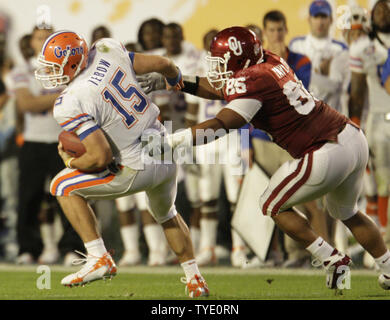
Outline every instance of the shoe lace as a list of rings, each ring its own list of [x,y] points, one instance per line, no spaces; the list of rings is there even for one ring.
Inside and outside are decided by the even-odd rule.
[[[311,263],[313,267],[317,268],[321,266],[322,266],[322,261],[320,259],[316,258],[314,259],[313,259]]]

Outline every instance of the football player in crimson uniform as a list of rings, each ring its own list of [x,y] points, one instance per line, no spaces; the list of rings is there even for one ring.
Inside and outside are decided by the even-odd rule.
[[[283,59],[263,49],[256,35],[247,29],[240,27],[230,27],[218,33],[211,44],[210,54],[207,58],[210,66],[207,78],[185,77],[184,91],[209,99],[225,99],[228,103],[214,118],[177,133],[168,136],[167,141],[173,150],[178,146],[192,146],[196,140],[196,130],[226,130],[239,128],[249,121],[254,127],[266,131],[278,145],[287,150],[295,159],[282,165],[271,178],[266,190],[260,197],[260,208],[263,214],[271,216],[280,229],[299,242],[316,258],[313,264],[322,265],[327,273],[327,287],[332,288],[339,288],[341,271],[351,264],[351,258],[340,252],[316,234],[310,227],[307,220],[296,211],[295,205],[312,200],[325,195],[328,209],[331,216],[342,221],[351,231],[357,241],[373,256],[381,271],[379,282],[384,289],[390,289],[390,252],[386,247],[378,229],[372,220],[358,210],[357,201],[362,188],[362,181],[368,158],[368,145],[362,130],[348,119],[323,102],[315,98],[307,91],[291,69]]]
[[[206,283],[200,274],[194,257],[192,245],[187,226],[176,210],[174,203],[176,197],[177,177],[177,165],[172,163],[147,163],[143,161],[141,135],[150,128],[162,133],[166,130],[158,120],[159,108],[141,91],[135,75],[153,71],[162,73],[173,86],[182,86],[181,74],[171,60],[163,57],[147,55],[127,51],[121,43],[113,39],[105,38],[98,41],[89,50],[84,39],[74,32],[68,31],[61,31],[49,36],[42,48],[38,61],[40,66],[35,72],[35,77],[48,89],[63,84],[69,85],[55,102],[53,113],[55,118],[64,130],[77,133],[87,152],[77,158],[72,158],[64,150],[60,142],[58,146],[59,153],[67,168],[59,172],[53,180],[50,187],[52,195],[56,196],[68,219],[80,236],[87,250],[86,258],[80,260],[86,263],[78,272],[69,275],[62,279],[62,284],[67,286],[82,285],[88,282],[114,276],[117,270],[115,263],[106,249],[97,226],[96,218],[86,199],[112,199],[146,190],[150,212],[164,229],[166,237],[182,266],[186,276],[183,280],[186,284],[190,297],[207,296],[209,291]],[[112,165],[115,158],[114,171]]]

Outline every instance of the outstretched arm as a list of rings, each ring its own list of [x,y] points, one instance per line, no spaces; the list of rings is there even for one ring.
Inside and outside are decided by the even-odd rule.
[[[182,91],[199,97],[211,100],[224,100],[224,98],[222,90],[215,90],[209,83],[206,77],[188,76],[184,75],[183,77],[184,87]],[[153,91],[164,90],[166,89],[166,85],[164,77],[160,73],[152,72],[144,75],[137,76],[137,80],[146,94],[147,94]]]
[[[132,61],[134,70],[137,75],[140,75],[153,72],[157,72],[166,78],[168,85],[168,89],[171,87],[179,90],[182,86],[182,76],[180,71],[173,62],[173,61],[165,57],[154,55],[150,55],[138,53],[133,53]]]
[[[240,128],[251,120],[260,109],[262,105],[260,101],[253,99],[236,99],[231,102],[218,113],[215,118],[205,121],[180,132],[168,136],[168,144],[174,149],[179,145],[183,145],[188,147],[199,144],[203,144],[211,141],[207,139],[206,130],[216,132],[215,138],[221,136],[217,131],[223,129],[219,133],[228,133],[230,129],[236,129]],[[203,136],[203,140],[198,138]]]

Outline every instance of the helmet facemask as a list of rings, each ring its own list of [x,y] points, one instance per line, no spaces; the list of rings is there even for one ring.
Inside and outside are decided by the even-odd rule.
[[[40,65],[35,72],[35,78],[41,82],[42,86],[46,89],[53,89],[60,86],[68,84],[80,71],[84,58],[84,56],[81,56],[81,60],[78,65],[77,69],[72,78],[68,75],[64,75],[64,68],[68,62],[71,50],[68,49],[64,58],[61,65],[57,63],[46,60],[44,55],[40,54],[38,57],[38,64]]]
[[[226,81],[233,75],[233,71],[227,71],[227,65],[230,58],[230,52],[225,53],[223,58],[216,56],[212,56],[210,51],[206,57],[206,61],[208,62],[209,69],[207,73],[207,78],[211,86],[218,90],[222,89],[225,85]]]

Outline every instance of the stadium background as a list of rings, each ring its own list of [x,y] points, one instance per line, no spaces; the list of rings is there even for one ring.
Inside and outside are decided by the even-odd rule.
[[[89,39],[93,28],[99,25],[105,25],[109,27],[114,37],[122,42],[131,42],[136,41],[138,28],[143,21],[151,17],[160,18],[164,23],[177,22],[183,26],[185,38],[200,48],[203,35],[211,28],[222,29],[229,26],[236,25],[256,24],[262,26],[262,18],[267,11],[274,9],[279,9],[286,15],[289,29],[287,41],[296,36],[305,34],[309,31],[307,22],[308,10],[311,0],[272,0],[268,1],[250,0],[239,1],[235,0],[96,0],[64,0],[60,1],[48,0],[2,0],[0,4],[0,10],[12,18],[9,30],[9,50],[17,62],[23,61],[17,46],[19,38],[31,30],[37,21],[37,17],[43,13],[36,13],[39,6],[46,5],[50,7],[50,18],[56,30],[70,29],[80,33]],[[373,0],[330,0],[333,10],[334,21],[341,17],[343,12],[336,13],[339,6],[356,3],[368,9],[372,7]],[[330,35],[341,38],[334,22]]]

